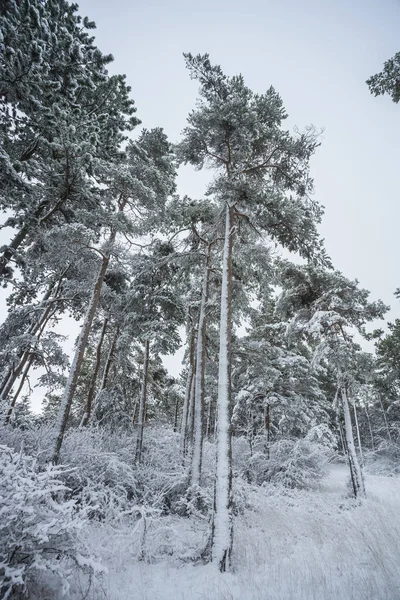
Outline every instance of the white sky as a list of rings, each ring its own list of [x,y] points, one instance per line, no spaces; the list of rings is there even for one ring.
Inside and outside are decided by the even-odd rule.
[[[400,307],[392,294],[400,284],[399,260],[400,238],[397,234],[399,218],[400,130],[400,105],[393,104],[389,98],[371,96],[364,80],[380,70],[384,61],[400,50],[400,0],[203,0],[197,3],[190,0],[112,0],[81,0],[79,10],[97,23],[96,39],[102,52],[110,52],[116,57],[111,70],[125,73],[138,109],[137,115],[145,127],[162,126],[173,141],[177,141],[197,95],[197,84],[190,81],[181,52],[206,53],[230,75],[242,73],[248,86],[261,93],[272,84],[281,95],[289,116],[286,126],[302,128],[311,123],[324,130],[322,144],[312,162],[316,198],[326,209],[321,231],[335,266],[351,278],[358,278],[362,286],[371,290],[371,297],[380,298],[394,307],[390,317],[400,316]],[[182,192],[201,197],[205,178],[187,170],[180,179]]]
[[[104,53],[112,53],[115,58],[110,71],[126,74],[138,109],[137,115],[145,127],[163,126],[171,141],[177,141],[197,95],[197,84],[191,81],[185,68],[182,52],[209,53],[212,62],[219,64],[228,75],[242,73],[248,86],[261,93],[271,85],[280,93],[289,116],[286,125],[290,129],[296,125],[301,129],[311,123],[324,130],[322,144],[312,162],[317,200],[325,206],[325,216],[320,229],[336,268],[371,291],[371,298],[380,298],[392,306],[389,319],[400,316],[400,305],[392,293],[400,286],[399,257],[400,253],[399,220],[400,130],[400,105],[393,104],[389,98],[371,96],[364,80],[381,69],[384,61],[400,50],[400,0],[237,0],[167,0],[81,0],[79,12],[97,23],[96,43]],[[185,169],[180,177],[180,192],[201,198],[207,176]],[[181,358],[170,361],[174,371],[179,371]]]

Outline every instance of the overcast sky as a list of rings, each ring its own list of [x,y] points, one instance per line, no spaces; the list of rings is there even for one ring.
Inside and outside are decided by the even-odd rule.
[[[184,65],[182,52],[205,53],[229,75],[242,73],[248,86],[258,92],[264,92],[272,84],[281,95],[290,118],[286,122],[289,129],[296,125],[301,129],[311,123],[324,130],[322,144],[312,162],[316,198],[326,209],[321,231],[335,266],[351,278],[358,278],[362,286],[370,289],[373,297],[382,299],[393,306],[391,317],[400,316],[400,304],[392,294],[400,284],[399,189],[400,167],[400,105],[394,105],[388,97],[371,97],[364,80],[380,70],[384,61],[400,50],[400,0],[217,0],[192,1],[188,0],[84,0],[79,3],[81,12],[97,23],[96,39],[101,51],[114,54],[113,71],[125,73],[137,106],[137,114],[145,127],[163,126],[172,141],[177,141],[197,94],[196,82],[191,81]],[[180,179],[180,191],[199,198],[204,190],[205,177],[186,172]]]

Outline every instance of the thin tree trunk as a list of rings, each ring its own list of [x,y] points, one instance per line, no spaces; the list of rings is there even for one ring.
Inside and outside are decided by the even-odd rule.
[[[342,425],[338,414],[337,416],[337,421],[340,435],[343,453],[344,457],[348,455],[346,444],[344,438]]]
[[[115,351],[116,346],[119,334],[119,327],[117,327],[111,343],[104,367],[99,388],[94,400],[92,407],[91,415],[92,417],[95,415],[97,406],[101,392],[106,389],[108,380],[113,362]]]
[[[62,280],[62,277],[59,281],[55,294],[51,302],[49,303],[51,293],[54,288],[54,284],[50,285],[41,302],[43,308],[43,312],[36,321],[32,323],[28,329],[27,334],[33,337],[39,332],[39,333],[35,341],[35,344],[42,334],[45,327],[56,310],[52,310],[53,304],[59,292]],[[6,400],[14,384],[20,375],[33,349],[29,348],[19,353],[18,357],[19,361],[16,367],[13,365],[9,368],[0,385],[0,403]]]
[[[357,437],[359,449],[361,464],[363,467],[364,465],[363,452],[362,453],[361,439],[360,435],[358,419],[356,407],[355,403],[354,402],[353,408],[356,427]]]
[[[369,415],[367,408],[367,406],[365,406],[365,411],[369,428],[370,435],[371,441],[372,450],[375,451],[374,437],[373,434],[371,423]]]
[[[134,427],[136,420],[137,412],[139,403],[137,399],[136,399],[134,403],[133,409],[132,424]]]
[[[174,431],[176,433],[178,429],[178,425],[179,407],[179,397],[177,397],[175,405],[174,418],[173,432]]]
[[[101,353],[106,330],[108,322],[107,316],[104,320],[102,328],[96,350],[96,357],[95,366],[90,382],[88,395],[84,414],[82,418],[81,427],[87,426],[90,421],[93,401],[95,394],[96,385],[98,374],[100,369],[101,357]]]
[[[114,356],[115,352],[116,344],[118,339],[119,333],[119,327],[117,327],[116,331],[111,344],[104,368],[102,379],[100,387],[100,392],[106,388]]]
[[[361,465],[356,454],[350,411],[346,388],[343,386],[341,389],[342,401],[344,413],[345,429],[349,465],[352,484],[355,498],[361,497],[365,499],[366,495]]]
[[[195,333],[193,328],[191,331],[189,347],[189,364],[186,384],[184,404],[183,405],[181,428],[181,450],[183,455],[185,456],[187,450],[188,436],[188,428],[189,408],[192,385],[193,377],[193,364],[194,342],[194,337]]]
[[[204,414],[204,393],[205,371],[206,329],[206,305],[208,300],[209,280],[209,267],[211,251],[211,245],[209,245],[203,279],[202,292],[199,317],[196,354],[195,390],[194,397],[194,436],[191,475],[191,485],[200,485],[202,462],[203,434]]]
[[[193,374],[191,380],[191,384],[189,397],[188,420],[187,427],[187,431],[186,452],[191,454],[193,450],[193,445],[194,423],[194,410],[195,388],[195,378],[194,374],[196,369],[196,360],[194,360],[193,370]]]
[[[389,441],[392,441],[390,430],[387,419],[385,410],[382,402],[381,395],[382,394],[378,393],[378,396],[384,419],[385,424],[388,436]]]
[[[102,262],[87,310],[78,340],[72,365],[59,412],[57,426],[57,435],[52,459],[55,465],[59,462],[61,448],[72,404],[73,397],[75,393],[84,355],[86,348],[92,323],[99,303],[102,286],[109,262],[109,256],[104,256]],[[115,240],[116,232],[113,231],[110,237],[109,243],[112,244]]]
[[[231,418],[231,298],[232,276],[232,246],[233,208],[227,204],[223,255],[220,324],[219,369],[218,377],[217,422],[217,434],[215,506],[212,547],[212,559],[221,572],[230,570],[233,539],[232,488]]]
[[[147,393],[148,366],[149,362],[149,353],[150,343],[148,339],[145,342],[144,352],[143,375],[141,393],[139,408],[138,425],[137,438],[135,460],[136,464],[140,464],[142,455],[143,435],[144,423],[146,407]]]
[[[4,424],[8,425],[11,419],[12,414],[14,410],[17,400],[22,389],[34,358],[34,354],[31,354],[23,372],[18,388],[14,396],[7,412],[6,418]]]
[[[266,404],[265,413],[265,421],[264,419],[265,425],[267,449],[267,458],[270,459],[270,407],[269,403]]]
[[[206,425],[205,438],[208,439],[209,439],[210,435],[211,425],[211,397],[209,397],[209,399],[207,411],[207,416]]]

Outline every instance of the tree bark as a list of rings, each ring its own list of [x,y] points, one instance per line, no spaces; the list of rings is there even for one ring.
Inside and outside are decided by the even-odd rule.
[[[174,420],[173,431],[176,433],[178,430],[178,425],[179,407],[179,398],[178,396],[175,403]]]
[[[22,389],[34,358],[34,354],[31,354],[26,365],[23,373],[17,390],[10,404],[4,423],[6,425],[8,425],[11,419],[12,414],[14,410],[17,400]]]
[[[194,421],[194,410],[195,388],[195,378],[194,374],[196,369],[196,361],[194,358],[193,369],[193,373],[191,379],[191,383],[189,397],[188,418],[187,425],[186,448],[186,453],[192,453],[193,447]]]
[[[209,440],[211,428],[211,396],[209,399],[207,410],[207,418],[206,425],[205,438]]]
[[[81,423],[81,427],[87,426],[90,421],[93,401],[95,394],[96,385],[98,374],[100,369],[101,357],[101,353],[106,330],[108,322],[107,316],[104,320],[102,328],[96,350],[96,357],[95,366],[90,382],[88,395],[86,403],[85,411]]]
[[[231,300],[232,274],[233,208],[227,205],[226,210],[224,245],[222,264],[222,278],[220,324],[220,334],[217,415],[217,434],[215,506],[212,547],[212,560],[221,572],[230,570],[233,539],[232,488],[231,418]]]
[[[39,332],[40,332],[35,341],[42,335],[44,328],[55,311],[52,312],[52,306],[60,290],[62,278],[59,281],[55,294],[50,303],[49,300],[54,287],[54,283],[50,285],[40,304],[42,305],[43,311],[37,320],[30,324],[27,334],[33,337]],[[19,361],[16,367],[14,365],[10,366],[2,380],[0,387],[0,402],[6,400],[15,382],[21,373],[31,353],[31,348],[21,351],[17,357]]]
[[[364,462],[362,449],[360,433],[358,419],[356,405],[354,402],[353,408],[356,427],[357,438],[358,442],[361,465],[364,466]]]
[[[203,277],[202,292],[199,317],[196,354],[195,390],[194,397],[194,437],[192,458],[191,479],[191,485],[200,485],[202,462],[203,434],[204,416],[204,397],[206,334],[206,307],[208,299],[209,283],[209,268],[211,252],[211,246],[209,246],[206,261],[205,269]]]
[[[346,439],[350,472],[351,479],[355,498],[365,498],[366,496],[362,470],[356,453],[353,432],[352,428],[351,417],[346,387],[344,385],[341,390],[343,408],[344,412],[345,430]]]
[[[87,310],[78,340],[72,365],[59,412],[57,426],[57,435],[52,459],[54,464],[59,463],[60,453],[74,394],[76,390],[78,380],[87,344],[92,323],[99,303],[102,286],[109,262],[109,256],[104,256],[102,262]],[[116,233],[114,230],[110,237],[109,243],[112,244],[115,240]]]
[[[271,422],[270,417],[270,405],[267,401],[265,409],[265,415],[264,419],[266,435],[266,442],[267,458],[270,459],[270,426]]]
[[[148,370],[149,360],[149,353],[150,343],[148,339],[145,342],[144,352],[143,375],[141,393],[139,408],[138,425],[137,438],[135,460],[136,464],[140,464],[142,456],[143,435],[145,414],[146,409],[147,391]]]
[[[374,437],[373,434],[371,423],[368,411],[367,406],[365,406],[365,411],[368,424],[369,428],[370,435],[371,441],[372,450],[375,451]]]
[[[390,430],[386,415],[386,412],[383,405],[381,395],[382,394],[378,393],[378,396],[384,419],[385,424],[388,436],[389,441],[392,441]]]
[[[189,407],[192,384],[194,374],[193,373],[193,364],[194,342],[194,337],[195,333],[193,328],[191,331],[189,346],[189,364],[185,392],[185,396],[182,413],[181,432],[181,450],[183,455],[185,456],[187,450],[188,434],[188,423]]]

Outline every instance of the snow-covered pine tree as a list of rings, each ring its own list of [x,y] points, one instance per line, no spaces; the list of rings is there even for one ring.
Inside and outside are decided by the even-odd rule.
[[[358,282],[348,280],[340,272],[324,269],[311,263],[303,267],[283,262],[280,276],[280,280],[283,290],[277,305],[277,312],[284,318],[290,320],[289,335],[304,334],[314,341],[314,364],[323,364],[325,360],[335,369],[337,384],[337,398],[341,403],[344,417],[345,435],[352,486],[355,497],[365,497],[365,489],[361,465],[356,452],[352,423],[349,394],[357,367],[357,357],[360,349],[353,339],[355,331],[365,336],[364,326],[368,322],[382,317],[388,308],[380,301],[372,302],[368,301],[369,291],[358,288]]]
[[[175,264],[174,247],[168,242],[156,241],[148,252],[135,258],[131,288],[127,294],[123,329],[130,328],[143,345],[143,366],[141,380],[141,389],[138,416],[138,428],[135,461],[140,464],[142,456],[143,437],[147,395],[147,389],[150,359],[151,354],[167,354],[175,352],[180,344],[178,328],[183,322],[184,312],[179,296],[176,295],[174,287],[177,287],[179,270]]]
[[[108,165],[108,174],[110,178],[108,193],[109,197],[109,209],[98,216],[104,223],[108,223],[109,230],[108,239],[98,251],[101,257],[98,273],[97,273],[77,344],[63,399],[60,408],[57,426],[57,434],[53,458],[54,464],[58,462],[63,439],[91,327],[99,302],[102,287],[112,255],[118,248],[116,242],[118,233],[127,234],[131,232],[144,235],[153,229],[156,223],[161,221],[165,203],[169,195],[175,190],[175,169],[173,164],[171,148],[164,133],[159,127],[150,131],[144,130],[136,142],[130,142],[126,149],[126,161]]]
[[[315,226],[322,209],[307,196],[312,188],[308,173],[308,162],[317,145],[315,134],[311,129],[304,134],[293,136],[280,128],[286,116],[280,97],[272,87],[263,95],[256,94],[246,87],[242,76],[226,77],[220,67],[211,65],[208,55],[195,56],[186,53],[185,58],[191,77],[200,83],[200,99],[195,110],[191,112],[178,150],[181,160],[200,169],[206,166],[214,169],[215,177],[208,190],[219,204],[224,215],[224,240],[220,313],[220,341],[219,364],[217,463],[216,495],[213,546],[213,560],[221,571],[229,570],[232,546],[231,396],[231,308],[233,239],[239,219],[253,223],[290,249],[308,257],[320,248]]]
[[[77,209],[85,208],[92,210],[98,201],[97,184],[102,182],[103,165],[117,156],[124,133],[139,122],[134,116],[135,109],[123,76],[108,76],[106,65],[112,61],[112,57],[103,55],[93,42],[94,38],[87,33],[96,26],[77,14],[77,6],[62,0],[25,0],[21,2],[7,0],[0,5],[0,40],[2,93],[0,98],[1,180],[0,205],[9,215],[4,225],[14,229],[15,233],[3,252],[0,262],[0,278],[9,277],[11,273],[9,263],[11,259],[19,264],[24,258],[24,249],[40,236],[42,231],[55,224],[71,222]]]
[[[391,97],[394,103],[398,103],[400,100],[400,52],[397,52],[394,56],[386,61],[381,72],[372,76],[366,81],[371,93],[375,96],[387,94]]]

